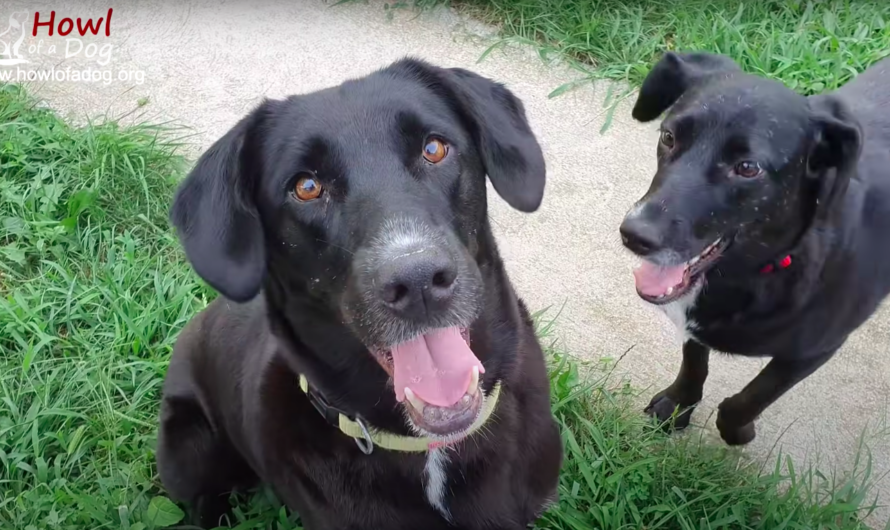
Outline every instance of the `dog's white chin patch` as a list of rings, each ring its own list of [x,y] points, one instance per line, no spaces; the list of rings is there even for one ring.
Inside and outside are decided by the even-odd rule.
[[[691,339],[698,327],[697,322],[690,318],[689,313],[695,306],[702,288],[702,282],[696,282],[687,293],[671,303],[658,306],[668,317],[677,329],[677,339],[680,341],[681,345]]]
[[[443,448],[430,450],[428,454],[424,472],[425,476],[424,487],[427,499],[431,506],[437,510],[447,521],[451,522],[451,515],[445,503],[445,496],[447,489],[447,483],[448,479],[446,470],[449,462],[448,456]]]

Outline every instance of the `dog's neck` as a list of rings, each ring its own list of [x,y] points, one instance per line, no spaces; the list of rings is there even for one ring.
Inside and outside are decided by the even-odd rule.
[[[790,203],[784,208],[769,213],[770,224],[736,237],[735,245],[743,246],[737,250],[734,258],[720,261],[707,275],[708,283],[747,284],[751,275],[760,275],[770,264],[777,270],[787,268],[780,266],[786,257],[791,256],[793,261],[802,260],[809,261],[812,250],[808,244],[809,236],[819,229],[819,224],[815,217],[814,208],[807,206],[810,201],[815,202],[813,191],[805,188],[795,195],[803,198]]]

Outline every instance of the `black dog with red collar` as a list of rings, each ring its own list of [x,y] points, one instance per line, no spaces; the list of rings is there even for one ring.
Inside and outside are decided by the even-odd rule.
[[[620,226],[624,244],[648,263],[635,274],[640,292],[651,303],[677,308],[685,337],[682,365],[675,381],[652,399],[646,411],[669,428],[685,428],[695,405],[702,399],[710,349],[743,356],[772,357],[768,365],[742,391],[720,403],[716,423],[722,437],[729,444],[748,444],[755,436],[754,420],[773,402],[830,359],[852,333],[869,318],[890,291],[890,250],[885,230],[890,224],[890,83],[890,58],[879,62],[834,93],[805,98],[777,82],[746,74],[728,57],[706,53],[666,53],[645,79],[632,114],[638,121],[649,122],[670,109],[661,125],[657,172],[646,195],[637,203]],[[681,414],[670,422],[677,408]]]

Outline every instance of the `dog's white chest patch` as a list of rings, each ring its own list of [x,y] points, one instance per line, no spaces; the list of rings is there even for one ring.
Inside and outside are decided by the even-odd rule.
[[[446,470],[448,462],[448,457],[444,449],[439,448],[437,449],[431,449],[428,453],[424,471],[425,477],[425,491],[429,504],[440,512],[445,519],[450,521],[451,516],[449,511],[445,504],[445,496],[447,484],[447,475]]]
[[[680,340],[684,343],[691,338],[691,334],[698,326],[696,322],[689,318],[688,312],[695,304],[702,288],[699,284],[690,292],[685,296],[672,303],[662,306],[663,312],[667,315],[677,328]]]

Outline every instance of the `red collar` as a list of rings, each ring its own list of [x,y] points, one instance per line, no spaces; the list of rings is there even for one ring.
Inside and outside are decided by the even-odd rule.
[[[762,267],[761,271],[760,269],[761,274],[769,274],[774,272],[778,269],[786,269],[790,267],[792,263],[792,259],[791,255],[787,255],[779,260],[773,263],[768,263]]]

